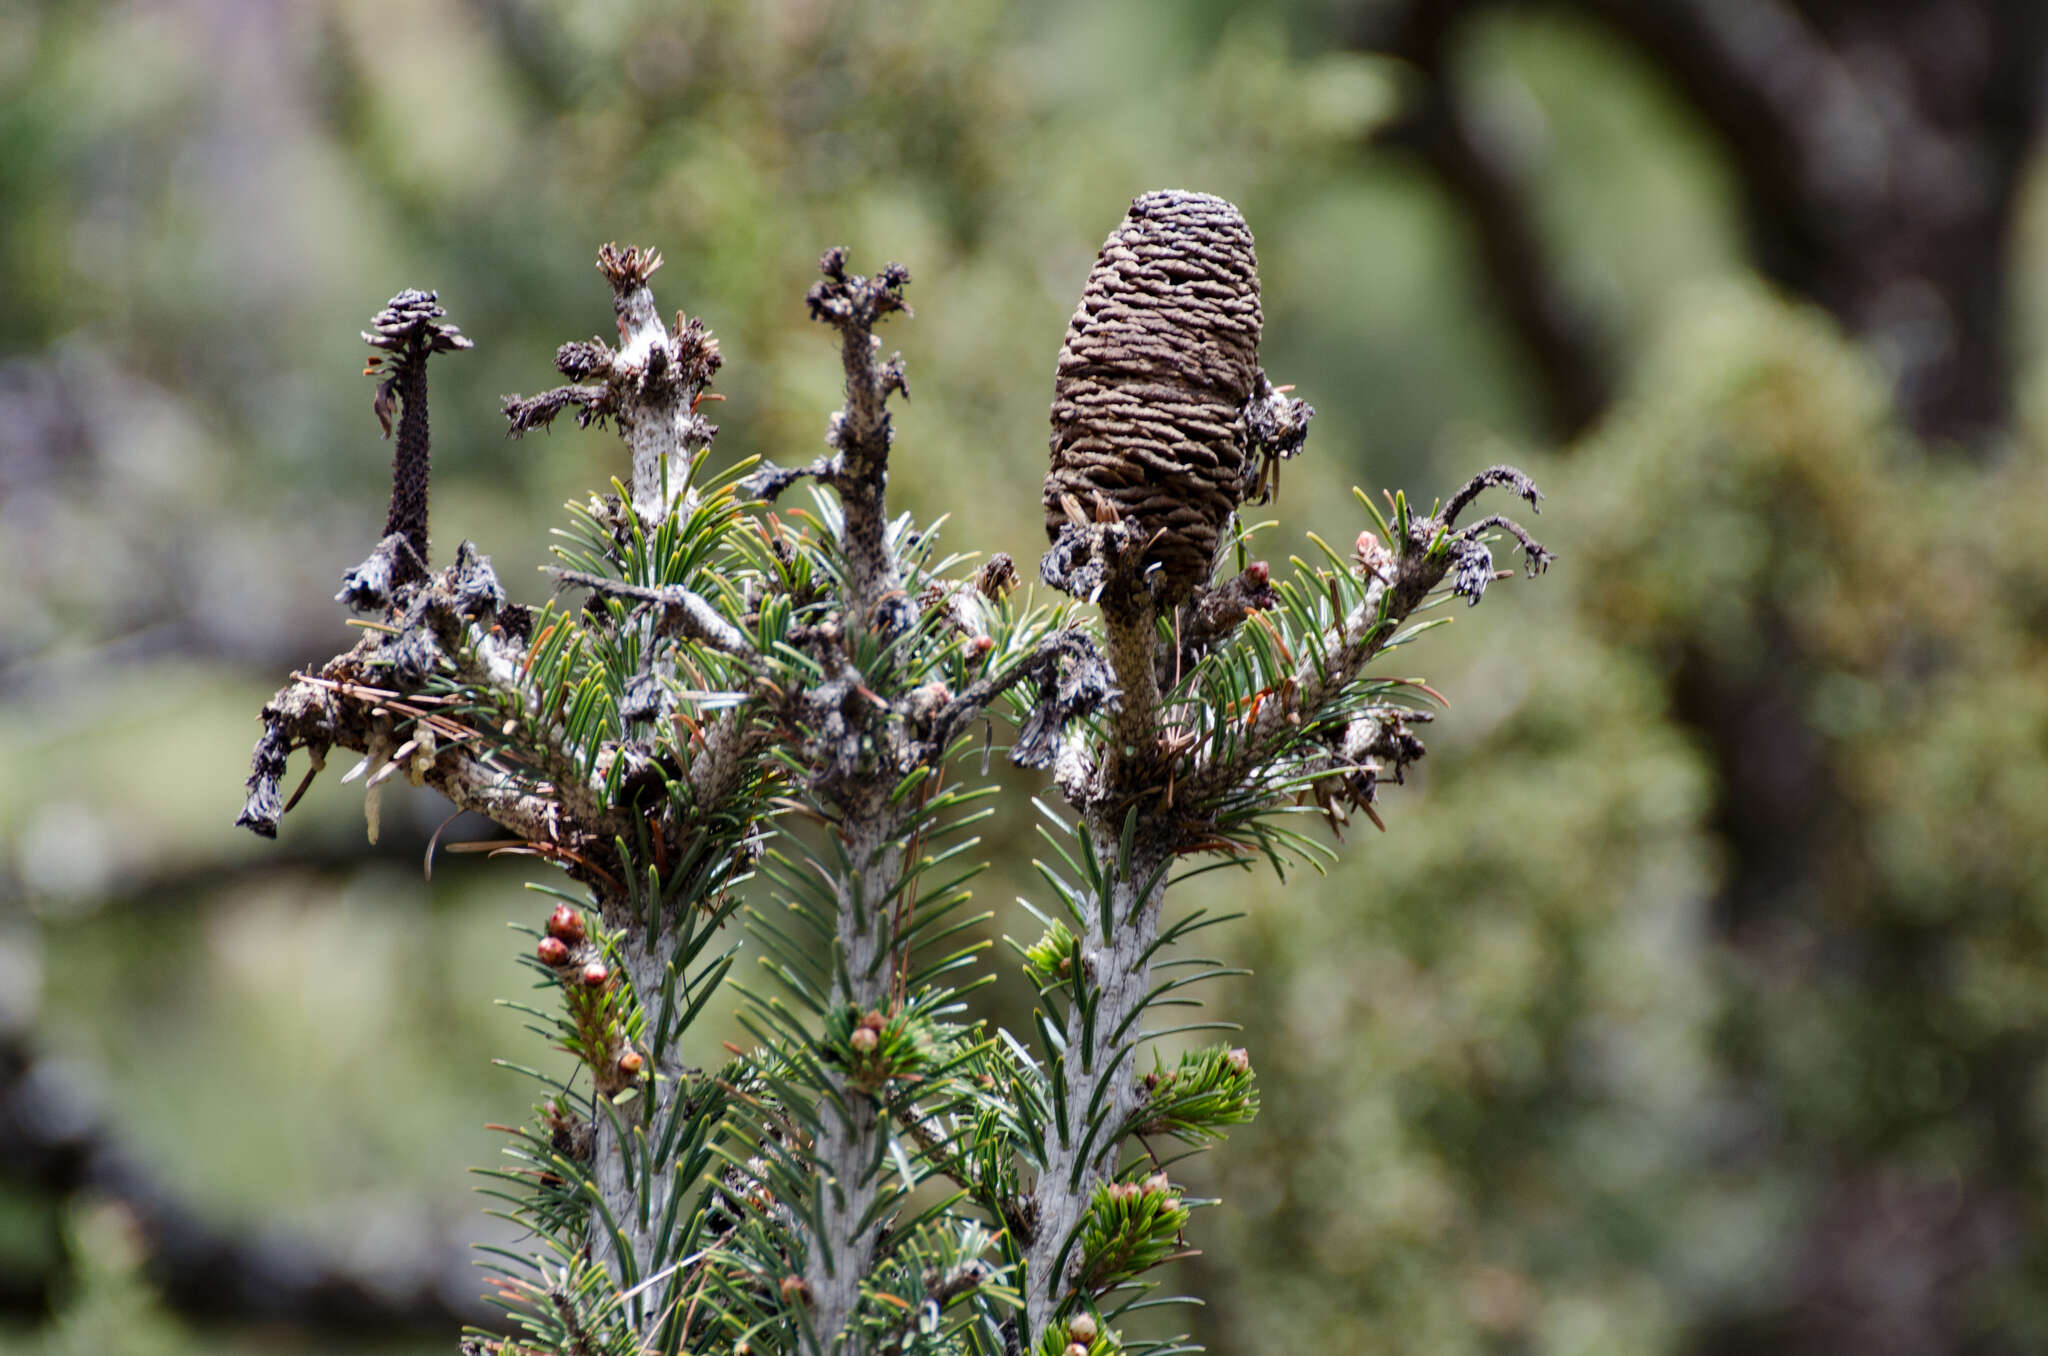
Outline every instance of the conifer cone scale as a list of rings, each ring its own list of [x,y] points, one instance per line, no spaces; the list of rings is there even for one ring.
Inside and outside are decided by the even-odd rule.
[[[1160,569],[1153,593],[1164,606],[1179,602],[1208,572],[1221,530],[1244,493],[1247,447],[1240,414],[1256,388],[1262,320],[1253,239],[1239,211],[1222,198],[1168,189],[1140,195],[1102,248],[1071,322],[1059,359],[1051,418],[1051,466],[1043,489],[1048,538],[1057,539],[1074,506],[1091,519],[1130,519],[1150,542],[1145,563]]]

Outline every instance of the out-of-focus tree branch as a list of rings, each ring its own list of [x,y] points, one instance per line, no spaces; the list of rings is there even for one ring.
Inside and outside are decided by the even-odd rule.
[[[1371,26],[1364,44],[1406,60],[1422,77],[1402,115],[1375,132],[1374,145],[1412,151],[1421,157],[1465,216],[1488,291],[1536,372],[1548,428],[1561,440],[1571,440],[1597,420],[1612,399],[1614,384],[1610,361],[1596,323],[1571,296],[1537,228],[1521,168],[1460,101],[1450,68],[1456,33],[1470,13],[1486,3],[1422,0]]]
[[[369,843],[356,820],[344,829],[296,833],[270,853],[229,858],[200,856],[173,859],[150,857],[116,867],[107,879],[95,885],[86,911],[95,915],[191,908],[195,902],[218,898],[244,888],[311,877],[345,878],[370,866],[418,873],[426,868],[428,844],[433,842],[432,879],[483,869],[482,862],[451,850],[459,845],[493,838],[498,831],[481,817],[457,816],[443,826],[436,839],[434,823],[399,814],[383,824],[377,842]],[[29,898],[29,888],[10,864],[0,862],[0,898]]]
[[[1771,279],[1827,308],[1887,361],[1907,420],[1922,434],[1980,447],[2010,420],[2012,395],[2008,337],[2011,233],[2021,183],[2048,104],[2048,8],[2027,0],[1950,0],[1907,6],[1861,4],[1851,0],[1756,0],[1736,5],[1684,0],[1553,0],[1544,7],[1590,17],[1635,50],[1719,139],[1738,184],[1754,262]],[[1422,76],[1408,113],[1384,137],[1416,148],[1472,220],[1489,284],[1543,383],[1555,426],[1566,432],[1581,428],[1608,398],[1597,348],[1574,323],[1513,171],[1460,110],[1453,75],[1460,29],[1480,14],[1534,6],[1527,0],[1414,0],[1370,11],[1354,32],[1355,45],[1403,58]]]
[[[0,1180],[29,1195],[63,1201],[86,1195],[118,1201],[134,1218],[146,1249],[146,1270],[173,1311],[201,1321],[282,1323],[326,1334],[444,1334],[451,1337],[465,1323],[490,1323],[492,1313],[480,1302],[467,1247],[422,1229],[419,1246],[375,1269],[360,1269],[315,1244],[274,1233],[238,1234],[210,1223],[127,1151],[75,1079],[33,1049],[25,1029],[0,1030]],[[0,1303],[35,1310],[48,1305],[48,1286],[0,1286]]]

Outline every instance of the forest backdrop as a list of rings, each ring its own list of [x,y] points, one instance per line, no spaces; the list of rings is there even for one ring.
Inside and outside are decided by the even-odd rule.
[[[1450,701],[1423,763],[1326,879],[1207,878],[1247,918],[1211,936],[1251,976],[1216,991],[1261,1073],[1262,1116],[1191,1170],[1223,1202],[1184,1281],[1207,1298],[1195,1334],[1220,1352],[2022,1352],[2048,1341],[2048,232],[2039,143],[2048,19],[2033,0],[1594,0],[996,5],[978,0],[773,3],[22,1],[0,5],[0,1098],[0,1346],[32,1353],[442,1350],[480,1287],[463,1247],[490,1228],[467,1184],[527,1095],[491,1058],[536,1055],[497,997],[517,995],[522,863],[424,854],[445,810],[394,796],[373,849],[353,790],[322,782],[274,846],[231,830],[259,704],[290,669],[340,648],[336,582],[376,532],[387,474],[357,332],[398,287],[432,287],[478,348],[437,370],[435,539],[487,541],[514,596],[534,599],[558,507],[621,471],[608,434],[505,441],[497,397],[538,384],[558,338],[610,324],[591,258],[606,239],[662,249],[664,297],[707,320],[725,347],[718,457],[810,455],[841,378],[800,303],[821,248],[907,263],[918,285],[893,492],[922,518],[949,511],[948,546],[1037,557],[1052,358],[1094,250],[1135,192],[1173,185],[1231,197],[1259,237],[1267,356],[1320,412],[1276,506],[1285,534],[1345,531],[1351,483],[1427,496],[1493,460],[1528,465],[1549,493],[1541,534],[1563,557],[1542,587],[1503,584],[1505,606],[1403,653]],[[981,894],[1010,933],[1035,847],[1024,797],[992,824]]]

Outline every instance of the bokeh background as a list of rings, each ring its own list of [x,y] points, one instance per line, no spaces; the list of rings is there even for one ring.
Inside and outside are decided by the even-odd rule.
[[[1307,458],[1288,467],[1269,550],[1360,528],[1349,485],[1435,496],[1494,460],[1527,465],[1551,493],[1536,527],[1563,559],[1541,583],[1513,582],[1397,660],[1450,697],[1427,759],[1326,878],[1211,877],[1187,902],[1246,910],[1212,945],[1254,972],[1213,992],[1262,1073],[1264,1114],[1189,1172],[1221,1205],[1197,1218],[1193,1334],[1224,1353],[2022,1353],[2048,1339],[2048,188],[2040,153],[2048,11],[2035,0],[1301,0],[1263,5],[1204,0],[701,0],[0,0],[0,1349],[25,1353],[446,1351],[480,1287],[464,1248],[498,1229],[469,1185],[530,1094],[492,1060],[551,1058],[494,999],[523,993],[509,921],[540,916],[519,864],[425,852],[446,811],[426,796],[393,805],[367,844],[359,790],[323,778],[272,845],[231,829],[263,698],[350,639],[331,593],[377,532],[387,480],[357,330],[401,286],[433,287],[478,348],[435,367],[435,540],[475,539],[529,600],[560,505],[622,470],[614,439],[593,430],[506,442],[497,397],[549,385],[556,344],[610,329],[598,243],[659,246],[661,298],[707,319],[725,345],[718,457],[807,458],[838,398],[836,352],[799,303],[823,247],[908,263],[917,318],[894,326],[916,397],[898,417],[896,503],[948,522],[948,544],[1035,559],[1052,358],[1095,248],[1137,191],[1176,185],[1229,195],[1254,225],[1264,274],[1268,369],[1319,407]],[[1021,931],[1034,843],[1023,785],[988,834],[990,935]]]

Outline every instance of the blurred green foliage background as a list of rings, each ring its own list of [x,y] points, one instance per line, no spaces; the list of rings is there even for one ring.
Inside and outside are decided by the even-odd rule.
[[[289,670],[347,646],[334,586],[375,537],[387,481],[356,331],[401,286],[432,287],[478,348],[435,367],[436,544],[474,538],[529,601],[560,504],[623,471],[608,432],[505,441],[497,397],[550,384],[554,346],[611,327],[594,251],[606,239],[660,247],[659,295],[711,324],[726,352],[717,456],[807,459],[838,402],[838,358],[800,303],[823,247],[910,266],[917,317],[894,327],[916,397],[898,417],[896,505],[948,521],[948,545],[1037,559],[1051,363],[1094,250],[1135,192],[1174,185],[1232,197],[1259,237],[1270,371],[1318,406],[1308,457],[1288,467],[1268,550],[1360,529],[1350,484],[1438,495],[1493,460],[1525,464],[1551,494],[1535,527],[1562,563],[1401,656],[1450,698],[1426,761],[1326,879],[1211,874],[1186,902],[1246,910],[1213,944],[1255,972],[1209,1000],[1242,1026],[1265,1093],[1260,1120],[1191,1168],[1205,1211],[1177,1280],[1207,1302],[1185,1322],[1217,1351],[1561,1353],[2037,1351],[2048,1345],[2048,563],[2048,195],[2030,161],[2008,212],[2009,417],[1960,444],[1899,402],[1901,361],[1836,298],[1792,296],[1757,273],[1739,167],[1670,74],[1569,5],[1478,14],[1458,39],[1458,95],[1526,171],[1520,207],[1614,384],[1599,421],[1565,440],[1481,257],[1487,231],[1402,130],[1418,71],[1357,36],[1380,4],[1176,2],[457,0],[0,0],[0,1017],[13,1110],[94,1126],[212,1230],[311,1250],[389,1297],[475,1295],[460,1245],[493,1233],[465,1179],[528,1096],[493,1060],[549,1057],[494,1000],[523,988],[506,919],[539,917],[519,864],[423,854],[445,811],[425,797],[386,806],[382,845],[364,842],[359,791],[323,778],[272,846],[231,829],[259,705]],[[30,1353],[453,1350],[431,1327],[274,1313],[261,1295],[155,1289],[166,1244],[120,1204],[42,1163],[0,1166],[0,1349]],[[1033,889],[1027,781],[989,833],[991,935],[1031,930],[1009,900]],[[1006,982],[994,1010],[1017,1020],[1026,991]]]

